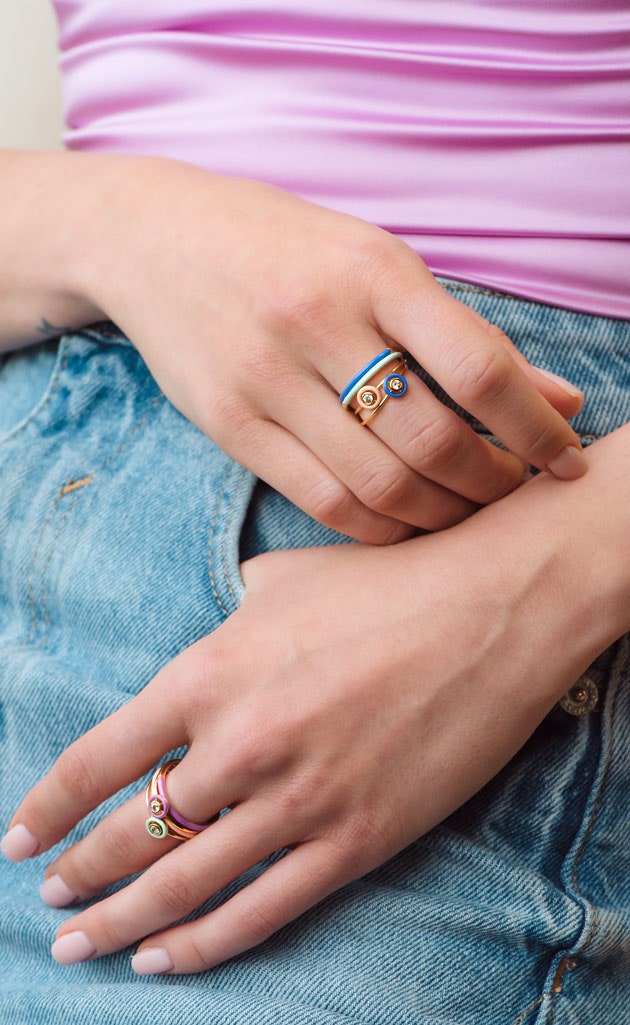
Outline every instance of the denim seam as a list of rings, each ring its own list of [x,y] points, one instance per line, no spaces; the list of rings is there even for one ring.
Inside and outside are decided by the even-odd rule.
[[[230,536],[229,530],[227,528],[224,533],[222,552],[222,566],[226,585],[233,602],[235,610],[238,607],[239,601],[235,593],[228,564],[228,543]],[[242,474],[240,480],[234,492],[230,506],[226,528],[233,522],[239,499],[243,489],[244,484],[247,477]]]
[[[569,968],[574,968],[577,963],[576,958],[585,953],[594,941],[599,925],[599,916],[598,909],[592,905],[581,891],[578,879],[578,873],[596,825],[604,794],[605,785],[609,772],[612,759],[612,741],[608,742],[601,766],[597,788],[597,795],[592,806],[589,823],[576,855],[571,878],[574,893],[570,895],[573,899],[578,898],[582,903],[582,910],[588,918],[588,908],[592,908],[592,917],[588,928],[588,932],[582,945],[563,958]],[[553,988],[552,995],[552,1002],[547,1025],[551,1025],[557,1008],[557,998],[562,991],[561,987],[557,989]],[[609,724],[613,721],[615,707],[618,700],[621,688],[619,682],[611,698],[609,718]],[[612,730],[608,728],[608,738],[612,735]],[[620,660],[627,662],[627,651],[626,657]]]
[[[527,1015],[537,1008],[547,997],[552,994],[545,992],[516,1017],[512,1025],[521,1025]]]
[[[529,1014],[543,1003],[549,997],[553,998],[549,1009],[551,1016],[548,1020],[550,1023],[554,1014],[558,995],[562,994],[562,978],[566,970],[575,967],[575,962],[572,958],[565,955],[559,962],[555,972],[551,989],[544,992],[538,999],[533,1002],[522,1012],[517,1017],[512,1025],[520,1025]]]
[[[226,618],[230,615],[224,605],[219,593],[213,565],[214,560],[212,544],[216,536],[216,528],[219,515],[223,505],[223,499],[227,484],[236,464],[230,462],[223,477],[219,488],[213,516],[212,519],[208,539],[208,567],[211,589],[214,597],[220,610]],[[227,511],[227,518],[234,509],[234,502],[233,500]],[[229,519],[226,519],[225,523],[226,531],[229,524]]]
[[[0,447],[22,436],[30,425],[43,413],[47,410],[52,402],[59,387],[62,375],[66,371],[69,358],[69,350],[65,338],[61,337],[58,352],[46,389],[40,400],[23,421],[0,439]]]

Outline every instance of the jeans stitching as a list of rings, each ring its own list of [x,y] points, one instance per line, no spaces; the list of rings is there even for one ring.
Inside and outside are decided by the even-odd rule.
[[[210,526],[208,538],[208,570],[212,593],[220,610],[226,619],[229,614],[223,603],[218,590],[214,571],[213,542],[216,536],[216,528],[219,514],[223,505],[223,497],[230,477],[234,470],[235,463],[230,462],[221,480],[214,511]]]
[[[573,884],[575,895],[581,897],[586,904],[587,898],[582,894],[578,880],[578,872],[589,845],[596,824],[603,799],[606,781],[608,776],[612,759],[612,743],[609,743],[605,756],[598,787],[598,792],[590,816],[590,821],[576,857],[571,878]],[[599,926],[599,913],[597,908],[592,905],[593,915],[586,939],[582,946],[572,954],[571,959],[567,959],[569,967],[574,967],[577,963],[575,959],[586,952],[593,942]],[[553,998],[549,1021],[549,1025],[553,1020],[557,1006],[557,997],[562,992],[561,988],[553,991]],[[613,719],[614,709],[621,688],[617,687],[613,698],[610,715]],[[623,663],[627,662],[627,652]]]
[[[521,1025],[527,1015],[538,1007],[550,994],[545,992],[536,1000],[532,1003],[514,1019],[513,1025]]]
[[[40,415],[46,411],[52,402],[59,388],[61,379],[67,368],[69,357],[69,350],[66,340],[62,337],[56,361],[42,401],[35,406],[19,428],[10,431],[0,439],[0,447],[22,436],[28,428]]]
[[[228,566],[227,551],[229,535],[228,528],[234,520],[237,505],[237,501],[241,494],[246,477],[242,475],[233,496],[228,512],[228,516],[224,533],[222,551],[222,565],[226,586],[236,609],[239,603],[233,588]]]

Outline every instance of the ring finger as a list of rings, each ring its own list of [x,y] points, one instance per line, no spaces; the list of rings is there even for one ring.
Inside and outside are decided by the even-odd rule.
[[[380,446],[356,418],[334,401],[329,386],[323,389],[320,383],[304,375],[292,396],[288,396],[277,419],[321,459],[368,507],[426,529],[437,529],[455,522],[472,511],[470,503],[485,504],[513,490],[522,480],[524,469],[522,461],[480,437],[456,414],[441,403],[414,373],[407,375],[407,393],[401,400],[389,398],[370,423],[369,432],[381,440]],[[317,415],[304,416],[304,408],[317,410]]]
[[[144,793],[139,793],[99,822],[91,832],[47,866],[44,883],[40,891],[42,899],[53,906],[62,906],[94,896],[113,884],[148,867],[164,855],[178,847],[183,842],[167,836],[159,840],[150,835],[145,827],[148,813]],[[191,772],[190,767],[182,762],[168,774],[168,794],[174,808],[189,821],[208,821],[230,802],[234,804],[234,784],[219,778],[201,788],[186,786],[186,778]],[[196,795],[192,801],[178,800],[180,794],[187,791]]]

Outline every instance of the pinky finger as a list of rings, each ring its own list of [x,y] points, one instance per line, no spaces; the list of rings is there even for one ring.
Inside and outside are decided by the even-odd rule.
[[[256,946],[330,894],[352,879],[331,858],[329,847],[320,841],[314,840],[300,845],[219,908],[205,917],[150,936],[138,949],[132,960],[132,968],[140,975],[168,972],[172,974],[188,974],[201,972]]]
[[[389,544],[408,539],[416,532],[414,527],[369,509],[298,439],[282,426],[267,420],[258,419],[252,422],[253,430],[247,435],[248,451],[241,451],[238,445],[222,442],[224,449],[234,458],[316,520],[329,527],[363,542],[375,544]],[[461,520],[466,516],[468,504],[462,500]]]

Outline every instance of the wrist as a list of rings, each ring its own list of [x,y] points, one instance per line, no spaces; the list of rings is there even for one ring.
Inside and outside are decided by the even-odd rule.
[[[427,570],[427,557],[437,562],[442,583],[452,578],[451,592],[460,595],[468,616],[474,615],[481,644],[498,644],[519,666],[518,687],[526,680],[526,689],[541,716],[570,688],[596,656],[630,628],[630,498],[623,467],[628,465],[630,425],[597,443],[588,452],[589,470],[580,480],[563,483],[544,473],[457,526],[434,535],[417,538],[398,545],[410,580],[408,602],[413,607],[414,580]],[[503,698],[511,701],[515,695],[502,693],[513,686],[513,673],[487,682]],[[426,607],[417,610],[417,616],[426,616]],[[471,659],[478,655],[473,645]]]
[[[522,604],[529,605],[543,632],[545,616],[553,632],[553,643],[572,645],[578,661],[587,663],[630,628],[630,476],[627,471],[630,455],[630,424],[592,445],[586,453],[590,469],[578,480],[566,483],[543,473],[500,502],[479,512],[461,530],[478,526],[487,539],[489,558],[494,548],[506,571],[504,582],[508,587],[517,575],[523,583]],[[529,579],[532,583],[530,598],[526,589]]]

